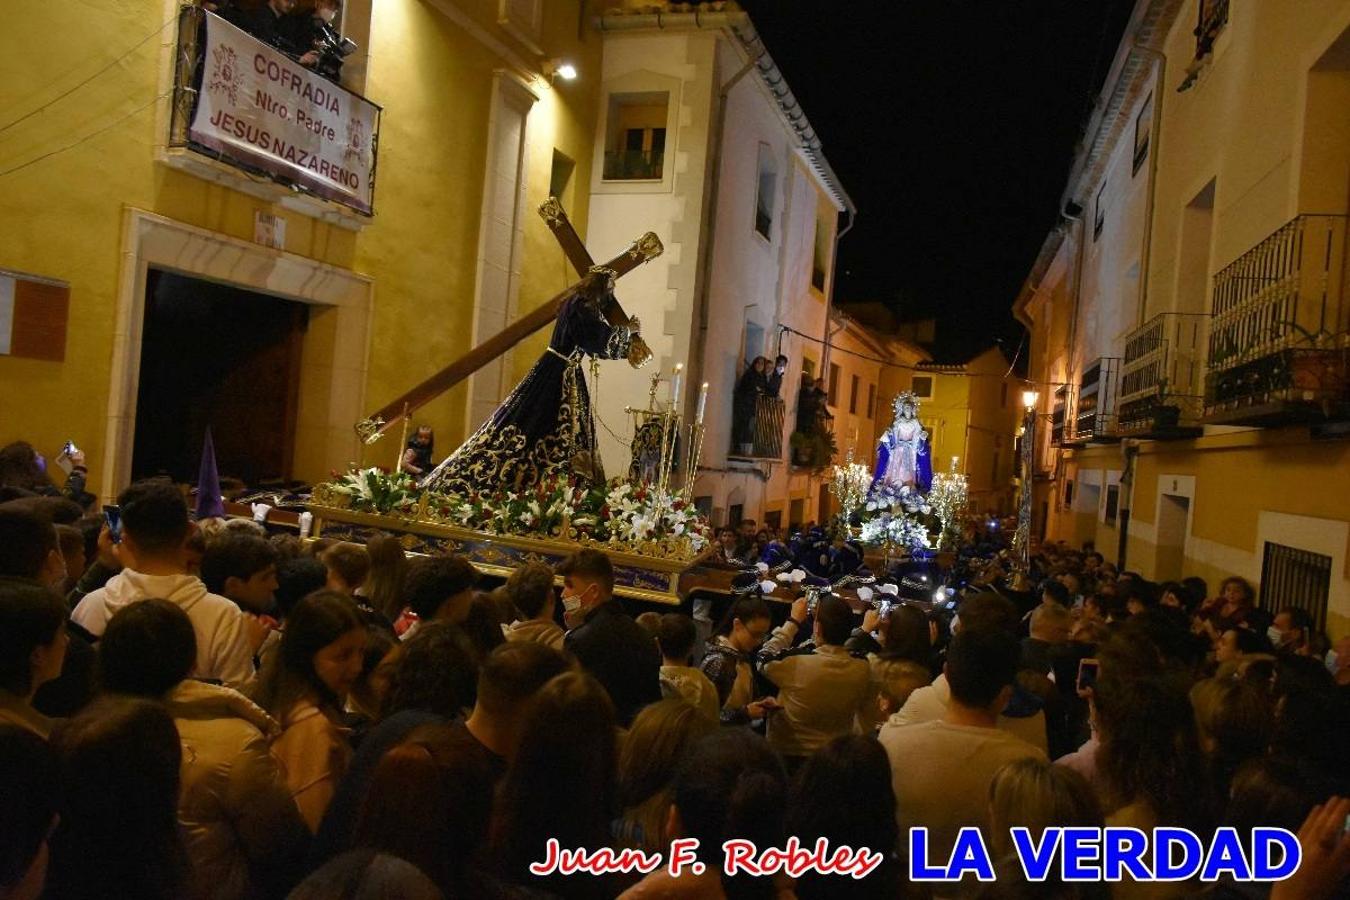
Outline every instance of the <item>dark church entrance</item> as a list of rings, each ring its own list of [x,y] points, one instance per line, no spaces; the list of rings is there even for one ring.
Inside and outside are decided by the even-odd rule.
[[[205,432],[210,425],[222,484],[234,478],[251,487],[289,481],[294,450],[302,340],[308,321],[308,305],[151,268],[148,272],[133,455],[133,479],[165,474],[180,482],[196,482]]]

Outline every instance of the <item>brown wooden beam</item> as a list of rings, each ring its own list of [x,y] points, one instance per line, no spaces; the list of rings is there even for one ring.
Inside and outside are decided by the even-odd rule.
[[[588,290],[598,292],[603,285],[603,276],[599,273],[591,273],[535,309],[510,324],[505,328],[414,387],[377,410],[355,427],[365,443],[372,443],[401,420],[500,356],[516,344],[555,320],[562,304],[575,293]],[[648,233],[602,267],[613,272],[616,278],[621,277],[662,252],[662,246],[654,234]]]

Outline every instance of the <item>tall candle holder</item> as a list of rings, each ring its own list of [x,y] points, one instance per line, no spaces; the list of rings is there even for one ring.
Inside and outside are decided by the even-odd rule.
[[[677,411],[672,409],[664,413],[662,421],[662,439],[659,480],[658,487],[663,496],[668,493],[670,476],[674,462],[675,441],[671,439],[677,437],[680,429],[680,417]]]
[[[683,375],[683,363],[676,363],[672,375],[668,408],[662,419],[661,454],[658,481],[658,488],[663,496],[669,492],[669,481],[674,459],[674,438],[678,437],[680,429],[680,398]]]
[[[691,501],[696,477],[701,457],[701,453],[705,429],[701,423],[697,422],[688,426],[688,445],[685,460],[681,496],[687,501]]]

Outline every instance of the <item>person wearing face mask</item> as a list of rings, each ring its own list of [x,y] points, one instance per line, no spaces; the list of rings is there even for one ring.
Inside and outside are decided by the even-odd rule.
[[[1277,652],[1300,653],[1306,648],[1313,625],[1311,618],[1305,610],[1295,607],[1287,607],[1279,610],[1266,633]]]
[[[613,595],[614,568],[607,556],[598,550],[584,549],[567,558],[556,570],[563,579],[562,598],[565,610],[565,620],[571,629],[564,639],[564,649],[576,657],[582,667],[603,685],[614,704],[619,722],[626,727],[644,705],[661,700],[659,677],[661,661],[656,642],[638,625]]]

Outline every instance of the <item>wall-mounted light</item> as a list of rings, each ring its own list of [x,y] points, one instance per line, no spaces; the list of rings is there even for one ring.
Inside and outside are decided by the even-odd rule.
[[[560,58],[547,59],[543,65],[543,72],[552,83],[560,78],[565,81],[571,81],[577,79],[578,71],[573,64]]]
[[[1022,396],[1024,407],[1029,410],[1034,409],[1038,403],[1039,397],[1039,392],[1032,390],[1028,390],[1023,392]]]

